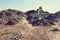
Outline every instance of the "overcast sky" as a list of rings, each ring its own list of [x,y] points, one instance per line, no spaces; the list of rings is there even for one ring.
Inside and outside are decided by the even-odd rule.
[[[14,9],[24,11],[33,10],[31,9],[35,10],[40,6],[44,7],[43,8],[43,10],[47,11],[52,12],[60,11],[60,0],[0,0],[0,10],[10,9]]]

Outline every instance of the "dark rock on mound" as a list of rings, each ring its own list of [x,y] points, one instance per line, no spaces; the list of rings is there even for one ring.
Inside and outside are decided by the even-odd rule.
[[[60,12],[58,12],[53,14],[46,12],[43,11],[42,15],[43,17],[43,19],[39,20],[37,18],[37,11],[33,10],[29,10],[31,11],[27,11],[25,15],[28,16],[26,18],[29,22],[31,24],[34,26],[40,26],[38,25],[47,26],[55,25],[54,22],[57,22],[57,18],[59,18],[60,16]]]

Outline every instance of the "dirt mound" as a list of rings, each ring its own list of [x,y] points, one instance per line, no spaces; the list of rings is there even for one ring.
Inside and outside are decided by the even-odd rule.
[[[0,40],[60,40],[60,11],[53,14],[52,14],[48,12],[43,11],[43,16],[42,14],[43,18],[44,19],[38,20],[37,17],[37,11],[36,10],[32,10],[25,12],[20,11],[11,9],[6,10],[0,11],[0,36]],[[1,26],[2,23],[4,25]],[[10,25],[14,25],[14,26],[10,26]],[[15,24],[16,24],[17,25],[15,25]],[[9,26],[6,26],[7,25]],[[7,37],[7,35],[8,35],[8,36]]]

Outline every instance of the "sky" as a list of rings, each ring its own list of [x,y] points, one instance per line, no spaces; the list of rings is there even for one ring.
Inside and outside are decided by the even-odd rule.
[[[42,6],[44,11],[49,11],[47,12],[53,13],[59,11],[60,11],[60,0],[0,0],[0,11],[3,10],[9,9],[13,9],[17,10],[24,11],[24,12],[30,10],[36,10],[40,7],[38,6]]]

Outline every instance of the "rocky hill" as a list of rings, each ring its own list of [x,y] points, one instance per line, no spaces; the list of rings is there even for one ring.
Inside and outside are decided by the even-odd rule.
[[[43,11],[43,16],[42,14],[43,18],[40,20],[38,20],[37,17],[37,11],[35,10],[30,10],[26,12],[24,12],[16,10],[11,9],[7,9],[7,10],[0,11],[0,40],[59,40],[60,38],[60,11],[57,12],[53,14],[48,12]],[[8,35],[8,36],[7,37],[7,35]]]

